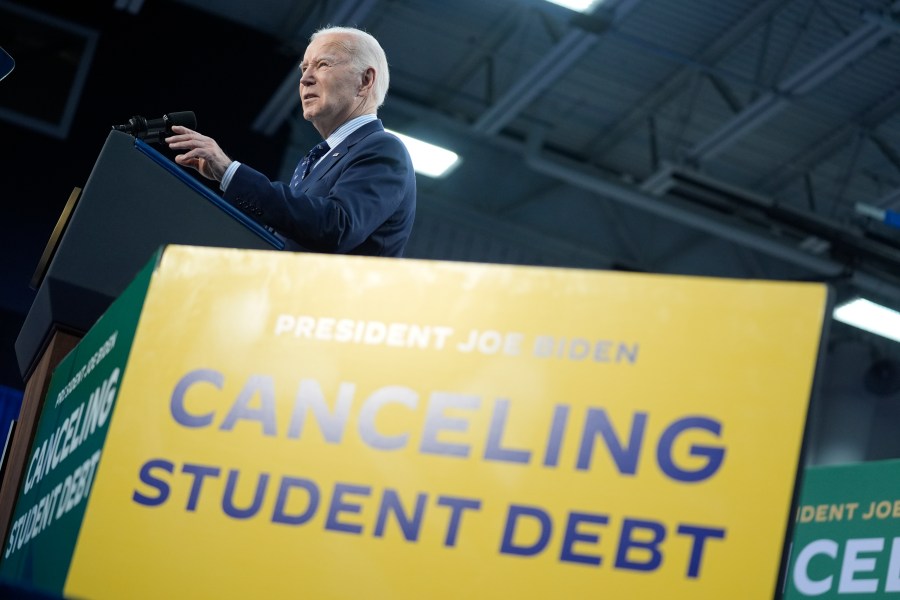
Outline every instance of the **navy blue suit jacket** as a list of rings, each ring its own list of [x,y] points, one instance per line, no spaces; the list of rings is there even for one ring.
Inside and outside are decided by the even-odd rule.
[[[414,171],[407,149],[397,137],[384,131],[381,121],[377,120],[361,126],[335,148],[330,149],[322,160],[294,191],[286,183],[274,182],[248,166],[241,164],[230,181],[224,196],[231,203],[263,224],[271,227],[286,238],[286,249],[333,253],[401,257],[414,221],[416,202],[416,184]]]

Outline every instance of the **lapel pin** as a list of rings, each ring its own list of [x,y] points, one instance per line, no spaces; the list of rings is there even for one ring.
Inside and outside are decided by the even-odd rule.
[[[332,157],[338,157],[340,153],[338,152],[334,152],[336,153],[332,154]]]

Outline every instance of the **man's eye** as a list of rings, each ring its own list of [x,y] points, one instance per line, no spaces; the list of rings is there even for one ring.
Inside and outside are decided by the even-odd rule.
[[[319,70],[328,67],[332,67],[332,62],[323,60],[321,61],[317,61],[314,65],[315,70]],[[312,65],[303,63],[299,65],[300,72],[304,72]]]

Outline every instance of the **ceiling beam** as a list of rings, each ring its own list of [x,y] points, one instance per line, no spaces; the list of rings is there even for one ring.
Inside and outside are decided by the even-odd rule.
[[[820,138],[772,172],[766,173],[749,187],[774,195],[794,180],[807,174],[818,165],[844,150],[860,130],[873,130],[900,110],[900,88],[893,91],[856,117]]]
[[[870,20],[778,84],[776,90],[768,92],[749,105],[717,130],[695,145],[687,154],[687,161],[697,163],[716,156],[789,106],[792,98],[806,94],[827,81],[843,70],[846,66],[862,57],[894,33],[893,27],[883,21]],[[898,0],[893,6],[894,11],[900,4]]]
[[[581,60],[599,39],[599,34],[578,28],[570,28],[556,44],[535,64],[525,70],[525,75],[517,80],[506,92],[473,123],[472,130],[477,133],[495,136],[525,108],[566,73],[570,68]],[[639,4],[639,0],[624,0],[613,6],[604,8],[609,14],[607,28],[627,17]]]
[[[524,26],[530,8],[524,4],[505,12],[497,22],[491,24],[484,36],[479,38],[478,44],[469,51],[463,59],[452,71],[442,78],[441,86],[429,97],[428,104],[439,108],[463,87],[483,65],[516,31]]]
[[[655,87],[653,92],[643,98],[629,111],[615,120],[615,124],[587,145],[588,154],[598,157],[614,151],[615,146],[629,135],[675,96],[681,93],[698,69],[696,64],[687,64],[679,69],[662,84]],[[700,53],[696,60],[698,64],[714,64],[739,44],[745,41],[748,35],[768,19],[774,11],[783,6],[784,0],[766,0],[755,4],[752,10],[721,36]]]
[[[473,123],[472,128],[476,133],[495,135],[524,109],[583,57],[598,40],[597,35],[585,31],[572,29],[568,31],[558,43],[534,65],[527,68],[524,76],[520,78],[489,108]]]

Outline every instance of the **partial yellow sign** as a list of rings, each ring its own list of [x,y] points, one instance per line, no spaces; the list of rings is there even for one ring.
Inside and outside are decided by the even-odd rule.
[[[822,285],[180,247],[167,248],[150,286],[71,567],[65,593],[90,598],[515,598],[761,598],[773,595],[776,582],[828,294]]]

